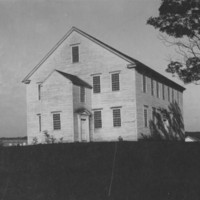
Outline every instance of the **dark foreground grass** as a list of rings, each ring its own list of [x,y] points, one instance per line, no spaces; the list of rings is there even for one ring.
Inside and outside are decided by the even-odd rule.
[[[196,143],[183,143],[135,142],[119,142],[117,143],[88,143],[41,145],[21,147],[9,147],[0,149],[0,200],[90,200],[110,199],[137,200],[143,199],[146,200],[151,199],[168,200],[200,200],[200,145]],[[114,173],[110,196],[108,196],[110,185],[114,153],[117,144],[117,149]]]

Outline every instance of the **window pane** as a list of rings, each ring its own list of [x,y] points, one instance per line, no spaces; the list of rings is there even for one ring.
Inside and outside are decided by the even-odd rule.
[[[114,127],[119,126],[121,126],[121,116],[120,109],[113,109],[113,125]]]
[[[115,73],[117,74],[112,74],[112,91],[118,91],[120,89],[119,80],[119,73]]]
[[[94,128],[101,128],[102,126],[101,112],[102,111],[94,111]]]
[[[60,130],[61,128],[60,114],[58,112],[57,114],[53,114],[53,126],[54,130]]]
[[[94,76],[93,79],[93,92],[96,93],[100,93],[101,92],[100,81],[100,76]]]
[[[72,46],[72,62],[74,63],[79,62],[79,47],[78,46],[74,46],[73,48]]]

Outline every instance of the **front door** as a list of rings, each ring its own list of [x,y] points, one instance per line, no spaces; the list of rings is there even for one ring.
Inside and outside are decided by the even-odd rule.
[[[81,118],[81,141],[86,142],[90,141],[89,140],[89,116],[85,115],[82,115]]]

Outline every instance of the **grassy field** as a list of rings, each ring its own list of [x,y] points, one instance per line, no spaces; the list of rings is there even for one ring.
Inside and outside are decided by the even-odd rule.
[[[86,143],[64,144],[42,145],[19,147],[5,147],[0,149],[0,200],[46,200],[87,200],[91,199],[95,200],[106,199],[141,200],[155,199],[164,200],[187,200],[200,199],[200,145],[196,143],[181,143],[167,142],[163,143],[155,142],[113,142],[108,143]],[[111,185],[111,179],[114,155],[116,155],[115,164],[113,174],[113,180]]]

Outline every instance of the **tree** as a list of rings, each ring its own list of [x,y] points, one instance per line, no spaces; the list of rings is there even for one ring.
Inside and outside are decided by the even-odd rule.
[[[154,119],[149,121],[150,133],[149,135],[143,135],[142,133],[142,137],[143,139],[152,140],[159,140],[178,141],[184,141],[185,137],[184,132],[184,125],[183,120],[182,113],[180,108],[176,102],[172,103],[168,106],[168,109],[160,108],[156,111],[154,111],[153,115]]]
[[[170,45],[174,45],[178,54],[181,55],[181,60],[171,60],[166,70],[168,72],[178,76],[184,83],[192,83],[199,84],[200,80],[200,0],[162,0],[161,5],[159,9],[159,17],[151,17],[147,20],[147,24],[152,25],[162,33],[161,38],[164,42]]]

